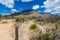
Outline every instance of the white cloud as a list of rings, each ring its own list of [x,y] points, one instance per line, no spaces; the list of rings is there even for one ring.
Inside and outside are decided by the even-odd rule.
[[[42,7],[40,8],[45,7],[45,11],[43,12],[47,12],[56,13],[60,13],[60,0],[47,0],[45,1],[43,6],[40,6]]]
[[[9,8],[13,8],[14,2],[14,0],[0,0],[0,4],[4,5]]]
[[[37,9],[41,7],[39,5],[35,5],[31,8],[35,10]]]
[[[30,2],[34,0],[32,0],[20,0],[23,2]]]
[[[15,9],[11,9],[12,12],[17,12],[17,10]]]
[[[39,12],[43,12],[41,11],[36,11]]]

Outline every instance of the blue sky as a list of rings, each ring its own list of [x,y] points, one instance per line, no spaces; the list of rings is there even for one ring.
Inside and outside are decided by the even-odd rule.
[[[57,14],[60,15],[60,0],[0,0],[0,14],[2,14],[14,12],[17,11],[15,12],[21,11],[27,9],[33,9],[39,12],[45,12],[53,14]]]

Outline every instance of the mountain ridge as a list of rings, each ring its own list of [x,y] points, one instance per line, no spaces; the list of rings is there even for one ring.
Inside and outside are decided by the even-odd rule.
[[[13,16],[24,15],[33,14],[31,13],[36,12],[37,14],[41,14],[45,15],[43,14],[48,15],[52,15],[57,16],[59,15],[56,15],[48,13],[38,12],[32,9],[28,9],[24,10],[20,12],[21,11],[17,12],[13,12],[9,14],[2,14],[4,15]]]
[[[37,11],[30,9],[26,10],[25,10],[21,12],[18,12],[10,13],[10,15],[6,14],[8,15],[6,15],[1,16],[0,14],[0,17],[5,18],[9,18],[7,19],[16,17],[29,18],[35,18],[41,21],[42,20],[46,21],[50,21],[54,22],[52,21],[56,22],[60,20],[60,16],[55,15],[46,13],[35,12]]]

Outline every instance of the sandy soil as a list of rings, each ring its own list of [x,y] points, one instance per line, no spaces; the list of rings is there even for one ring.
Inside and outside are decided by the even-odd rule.
[[[15,28],[14,30],[14,22],[11,21],[13,20],[2,20],[0,23],[0,40],[14,40],[15,39],[14,36],[15,33],[14,32]]]
[[[30,22],[21,23],[19,29],[19,40],[30,40],[30,38],[28,38],[35,34],[39,35],[37,34],[40,32],[34,32],[29,29],[30,25],[35,23],[33,22],[35,21],[28,21]],[[42,26],[38,24],[37,24],[39,28],[38,31],[41,30],[42,30],[43,33],[47,32],[46,31],[46,29],[49,29],[54,28],[54,25],[50,24],[47,24]],[[30,34],[31,33],[33,34]]]
[[[15,22],[10,19],[10,20],[3,20],[0,22],[0,40],[15,40],[15,27],[14,24],[16,24],[14,23]],[[19,40],[30,40],[29,37],[31,37],[30,31],[31,32],[31,30],[29,29],[30,25],[34,23],[34,21],[28,21],[28,22],[21,23],[19,24],[19,30],[18,31],[19,31],[18,36],[19,36]],[[47,24],[42,26],[38,24],[37,25],[39,26],[40,30],[42,30],[43,32],[45,32],[46,28],[52,29],[50,27],[55,27],[52,25],[51,24]],[[31,33],[34,34],[34,32]],[[37,32],[38,33],[38,32]],[[36,34],[36,33],[35,34]]]
[[[23,25],[20,25],[19,30],[19,40],[29,40],[29,35],[28,37],[29,30],[29,26],[34,23],[31,21],[30,22],[20,23]]]

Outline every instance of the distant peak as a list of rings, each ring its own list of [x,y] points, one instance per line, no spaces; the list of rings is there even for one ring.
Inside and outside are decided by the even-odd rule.
[[[31,12],[35,10],[32,9],[27,9],[25,10],[21,11],[23,12]]]

